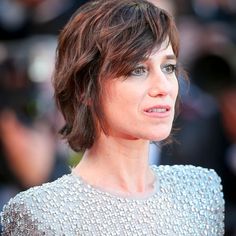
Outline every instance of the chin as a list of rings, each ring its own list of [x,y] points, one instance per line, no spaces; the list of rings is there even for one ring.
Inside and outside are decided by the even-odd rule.
[[[172,129],[166,129],[168,130],[163,130],[159,131],[161,130],[154,132],[156,133],[152,133],[148,139],[151,141],[155,141],[157,142],[162,141],[168,138],[170,134],[171,130]]]
[[[167,139],[168,138],[170,134],[167,135],[163,136],[165,135],[157,137],[152,137],[154,138],[149,139],[149,141],[158,142],[160,142]]]

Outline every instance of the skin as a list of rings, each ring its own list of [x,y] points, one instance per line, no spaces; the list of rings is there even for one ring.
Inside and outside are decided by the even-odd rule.
[[[150,140],[160,141],[166,138],[170,133],[174,116],[174,107],[178,92],[178,82],[175,73],[176,60],[171,45],[167,46],[167,42],[163,42],[159,51],[155,50],[147,60],[138,64],[131,74],[126,78],[119,78],[106,80],[104,87],[106,92],[103,97],[103,104],[105,116],[108,124],[108,136],[101,131],[100,137],[96,140],[92,148],[86,151],[81,161],[72,172],[76,175],[78,175],[88,183],[107,191],[121,195],[136,195],[144,195],[153,191],[153,185],[155,178],[148,164],[148,150]],[[162,108],[157,110],[151,110],[152,107]],[[166,112],[165,108],[168,108]]]

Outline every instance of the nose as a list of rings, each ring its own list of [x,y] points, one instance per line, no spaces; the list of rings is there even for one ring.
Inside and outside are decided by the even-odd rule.
[[[160,71],[153,73],[153,74],[150,78],[150,82],[148,92],[148,94],[150,97],[165,96],[169,94],[171,90],[172,85],[170,79],[161,71]]]

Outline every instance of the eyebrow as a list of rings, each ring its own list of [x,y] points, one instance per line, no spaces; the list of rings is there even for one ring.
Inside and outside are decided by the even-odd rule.
[[[171,60],[171,59],[176,60],[177,60],[177,57],[173,54],[169,54],[165,56],[165,58]]]

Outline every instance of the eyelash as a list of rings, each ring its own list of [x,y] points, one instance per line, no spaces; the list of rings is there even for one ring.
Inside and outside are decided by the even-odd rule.
[[[171,74],[175,72],[176,72],[177,66],[176,64],[167,64],[161,67],[161,68],[163,72],[167,74]],[[169,70],[171,67],[171,71],[166,71],[167,67]]]
[[[131,71],[130,74],[132,76],[141,76],[149,70],[144,66],[140,65],[141,66],[138,66]],[[137,73],[138,69],[140,73]]]
[[[141,76],[146,73],[148,72],[148,68],[144,67],[146,66],[141,65],[139,66],[138,66],[133,70],[131,71],[129,75],[132,76]],[[176,72],[177,68],[177,65],[175,64],[166,64],[162,66],[161,65],[161,69],[163,72],[164,73],[169,75]],[[139,71],[138,73],[136,72]],[[170,68],[170,72],[169,70]]]

